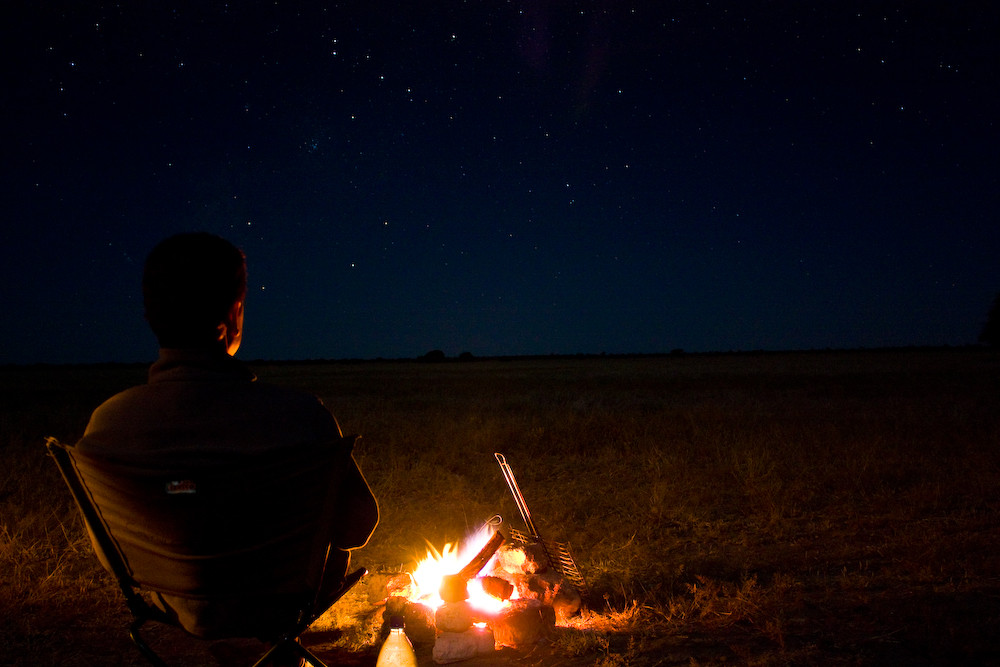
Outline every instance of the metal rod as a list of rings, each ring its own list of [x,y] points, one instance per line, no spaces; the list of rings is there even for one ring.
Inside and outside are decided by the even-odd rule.
[[[504,476],[513,496],[518,509],[526,526],[533,537],[537,540],[539,536],[531,518],[530,512],[522,495],[512,471],[503,454],[499,453],[494,453],[499,464]]]

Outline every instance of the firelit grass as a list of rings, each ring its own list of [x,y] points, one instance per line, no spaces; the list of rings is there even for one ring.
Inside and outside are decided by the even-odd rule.
[[[986,349],[957,349],[569,359],[487,360],[436,363],[394,362],[255,365],[261,379],[305,388],[321,396],[346,431],[364,435],[356,453],[380,502],[383,517],[374,538],[354,559],[370,568],[409,566],[432,545],[459,540],[495,513],[520,530],[525,527],[492,453],[505,453],[541,537],[567,543],[592,592],[589,609],[563,629],[538,664],[781,664],[986,663],[999,658],[994,637],[1000,635],[1000,427],[1000,354]],[[0,371],[3,467],[0,471],[0,664],[47,664],[55,653],[70,651],[78,664],[98,664],[109,653],[121,664],[142,664],[125,637],[123,606],[97,564],[57,472],[44,456],[43,437],[78,438],[91,408],[115,390],[142,380],[142,369],[130,368],[6,369]],[[369,626],[351,633],[349,652],[362,664],[376,635]],[[336,622],[349,625],[366,616],[363,601]],[[77,631],[70,620],[91,619]]]

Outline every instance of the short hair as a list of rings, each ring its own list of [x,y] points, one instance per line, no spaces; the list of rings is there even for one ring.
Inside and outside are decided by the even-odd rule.
[[[245,298],[247,282],[246,262],[243,252],[228,241],[213,234],[199,232],[178,234],[161,241],[150,253],[145,264],[142,284],[146,319],[162,347],[171,348],[200,347],[212,344],[218,338],[218,325],[224,321],[233,305]]]

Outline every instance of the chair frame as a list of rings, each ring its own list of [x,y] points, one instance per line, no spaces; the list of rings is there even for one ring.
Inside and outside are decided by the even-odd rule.
[[[151,621],[174,627],[179,627],[167,614],[148,602],[139,592],[142,587],[133,577],[126,558],[114,538],[81,477],[71,452],[71,447],[50,436],[46,441],[47,450],[54,460],[91,534],[97,548],[102,551],[133,618],[128,631],[130,638],[145,658],[155,667],[168,667],[167,663],[152,649],[140,633],[143,626]],[[317,619],[334,604],[368,572],[362,567],[347,575],[342,585],[333,595],[321,600],[317,598],[299,610],[295,621],[286,628],[279,630],[270,641],[270,646],[252,667],[262,667],[272,660],[278,651],[290,651],[315,667],[326,667],[325,663],[298,641],[299,636]]]

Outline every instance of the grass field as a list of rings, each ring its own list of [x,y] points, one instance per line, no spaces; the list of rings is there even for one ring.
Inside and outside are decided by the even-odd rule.
[[[590,609],[529,656],[511,651],[465,664],[598,665],[883,665],[1000,665],[1000,353],[983,349],[954,349],[611,358],[254,365],[263,380],[305,388],[319,395],[340,420],[344,431],[364,434],[357,455],[381,503],[382,521],[371,543],[354,558],[371,569],[408,567],[428,546],[458,539],[496,512],[518,528],[521,521],[492,453],[505,453],[543,537],[568,542],[593,594]],[[0,368],[0,665],[140,665],[142,659],[126,640],[124,608],[110,579],[100,569],[56,470],[44,454],[44,435],[72,442],[80,435],[91,410],[109,394],[145,379],[144,367]],[[341,629],[312,639],[329,642],[327,656],[350,664],[373,665],[376,647]]]

